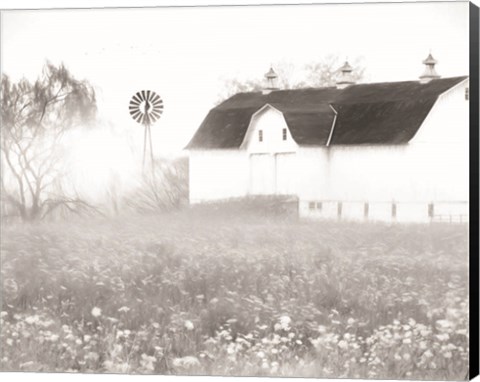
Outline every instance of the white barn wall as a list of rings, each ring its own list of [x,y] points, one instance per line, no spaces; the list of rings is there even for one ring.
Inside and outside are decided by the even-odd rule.
[[[208,201],[218,200],[244,196],[248,193],[249,175],[248,157],[245,151],[236,149],[222,150],[218,150],[191,150],[189,154],[189,197],[192,204]]]
[[[417,161],[417,181],[428,184],[430,193],[436,201],[468,200],[469,190],[469,102],[465,97],[465,90],[469,85],[469,81],[465,80],[440,96],[415,137],[409,143],[412,153]]]
[[[337,202],[342,201],[342,218],[355,220],[364,219],[364,203],[369,202],[368,218],[372,220],[421,221],[429,221],[428,204],[434,203],[434,213],[440,220],[452,220],[465,219],[468,214],[468,102],[465,98],[465,87],[469,86],[467,80],[440,96],[417,134],[408,144],[387,146],[383,145],[336,146],[315,148],[301,147],[298,154],[302,177],[299,187],[300,214],[304,216],[330,218],[337,215]],[[324,201],[321,209],[311,208],[310,201]],[[396,203],[396,218],[392,219],[392,202]]]

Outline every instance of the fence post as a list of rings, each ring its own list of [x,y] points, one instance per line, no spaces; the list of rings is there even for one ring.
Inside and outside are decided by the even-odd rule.
[[[428,216],[430,219],[432,221],[434,217],[434,203],[429,203],[428,206]]]
[[[369,204],[370,203],[366,202],[364,204],[364,218],[367,219],[368,219],[369,211]]]
[[[392,202],[391,210],[392,220],[395,220],[397,215],[397,204],[394,202]]]

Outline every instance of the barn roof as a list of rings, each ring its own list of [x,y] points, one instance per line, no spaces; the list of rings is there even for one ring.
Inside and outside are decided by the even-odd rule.
[[[468,77],[464,76],[432,80],[425,84],[415,81],[351,85],[343,90],[332,87],[272,91],[268,95],[260,92],[239,93],[228,99],[210,111],[189,143],[186,149],[204,149],[237,148],[242,144],[253,114],[268,104],[282,112],[293,137],[299,145],[326,145],[336,111],[338,115],[330,144],[343,144],[347,145],[362,144],[398,144],[407,143],[414,136],[434,104],[439,95]]]

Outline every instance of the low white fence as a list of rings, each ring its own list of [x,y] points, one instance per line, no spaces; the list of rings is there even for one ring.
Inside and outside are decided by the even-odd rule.
[[[468,222],[469,208],[468,202],[464,201],[454,201],[450,202],[444,201],[429,202],[387,201],[374,202],[356,201],[304,200],[299,200],[299,216],[305,218],[354,221],[413,222],[438,222],[461,223]]]

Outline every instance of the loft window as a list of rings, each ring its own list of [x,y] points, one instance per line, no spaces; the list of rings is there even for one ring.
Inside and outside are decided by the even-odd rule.
[[[282,133],[282,138],[285,142],[287,139],[287,129],[285,128],[283,128]]]
[[[259,142],[263,142],[263,130],[259,130],[258,133],[258,138]]]
[[[317,210],[320,210],[321,211],[323,206],[322,203],[323,202],[317,202],[316,205]]]
[[[315,202],[309,202],[309,208],[310,210],[314,210],[315,208]]]
[[[466,87],[465,90],[465,100],[469,100],[469,87]]]

